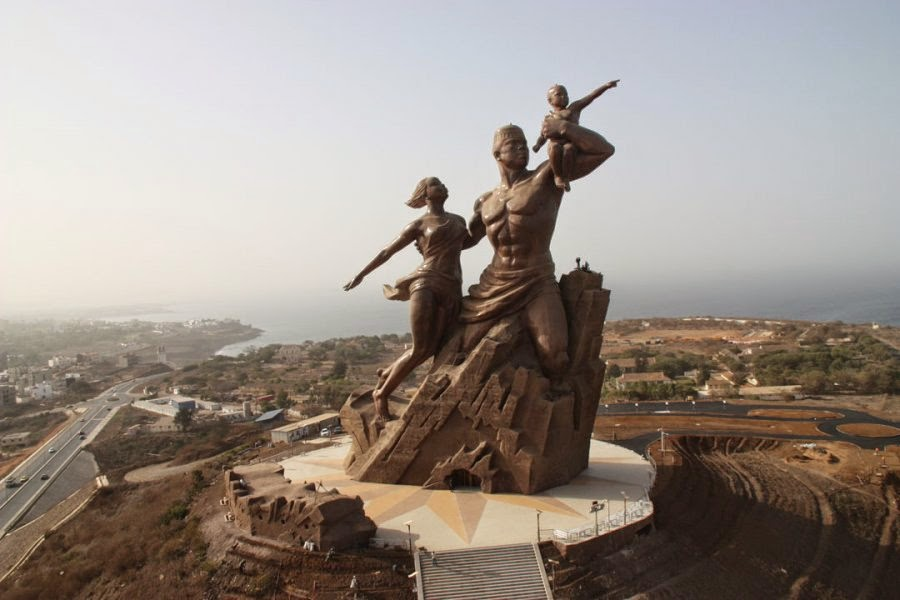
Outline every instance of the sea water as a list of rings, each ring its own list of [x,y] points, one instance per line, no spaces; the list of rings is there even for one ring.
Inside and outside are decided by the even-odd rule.
[[[612,292],[608,319],[698,316],[708,316],[864,323],[900,326],[900,281],[833,288],[826,285],[793,285],[784,281],[738,285],[733,282],[710,282],[701,285],[617,284],[606,281]],[[234,356],[252,346],[258,347],[275,343],[298,343],[358,335],[402,334],[409,331],[408,303],[385,300],[375,288],[361,288],[348,294],[342,291],[314,294],[287,294],[239,301],[225,298],[212,301],[173,304],[155,308],[147,307],[135,313],[93,314],[93,318],[113,320],[181,321],[206,318],[233,318],[262,330],[257,338],[223,347],[218,353]]]

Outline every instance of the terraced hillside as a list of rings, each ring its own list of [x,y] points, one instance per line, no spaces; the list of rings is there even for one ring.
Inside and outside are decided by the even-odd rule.
[[[676,453],[660,468],[653,494],[657,512],[656,529],[618,552],[583,565],[562,564],[557,572],[557,598],[613,598],[678,599],[717,598],[900,599],[900,522],[897,518],[897,501],[900,484],[895,476],[868,480],[844,481],[819,474],[797,456],[791,442],[730,437],[671,437]]]

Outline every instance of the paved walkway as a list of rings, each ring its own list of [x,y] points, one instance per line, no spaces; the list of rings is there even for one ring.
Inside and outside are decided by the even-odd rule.
[[[553,529],[572,529],[594,523],[594,516],[590,512],[591,501],[610,499],[610,506],[599,515],[601,520],[622,512],[626,501],[622,493],[631,501],[643,497],[651,483],[652,467],[643,457],[623,447],[592,440],[589,467],[569,484],[531,496],[512,494],[484,494],[477,490],[426,490],[416,486],[363,483],[352,480],[343,472],[342,463],[350,448],[349,436],[344,436],[341,444],[284,460],[285,476],[293,482],[322,482],[327,489],[336,488],[343,494],[361,497],[365,504],[365,512],[379,526],[375,537],[393,545],[407,545],[409,539],[406,524],[409,520],[413,544],[433,551],[470,547],[530,542],[536,541],[539,511],[543,539],[549,539]]]

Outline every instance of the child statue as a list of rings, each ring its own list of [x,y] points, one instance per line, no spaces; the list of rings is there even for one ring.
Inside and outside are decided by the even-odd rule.
[[[581,111],[607,90],[617,86],[619,80],[613,80],[596,89],[583,98],[575,101],[570,104],[567,91],[564,86],[557,84],[548,89],[547,99],[553,110],[544,119],[558,119],[575,124],[579,124]],[[557,187],[566,191],[570,190],[569,181],[577,150],[572,144],[563,140],[547,139],[541,134],[533,147],[533,151],[538,152],[545,142],[549,141],[548,150],[548,156],[554,175],[554,182]]]

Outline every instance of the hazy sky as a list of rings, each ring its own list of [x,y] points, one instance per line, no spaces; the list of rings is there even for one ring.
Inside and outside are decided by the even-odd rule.
[[[768,273],[834,284],[872,274],[900,281],[900,3],[889,1],[532,2],[64,1],[0,0],[0,310],[258,297],[380,300],[379,286],[411,271],[419,256],[409,247],[348,296],[339,289],[417,214],[403,204],[420,178],[436,174],[450,187],[447,208],[468,218],[475,198],[499,182],[490,148],[493,129],[510,121],[521,125],[532,142],[546,108],[545,91],[554,81],[566,84],[573,99],[614,77],[623,82],[583,112],[581,123],[605,135],[618,149],[614,157],[565,196],[552,248],[559,272],[573,267],[575,255],[587,258],[613,289],[667,284],[689,286],[716,281],[763,281]],[[463,257],[466,282],[473,282],[491,255],[487,239]]]

